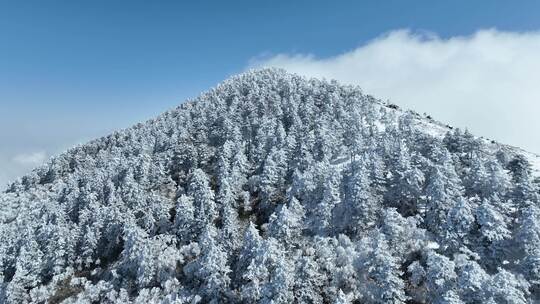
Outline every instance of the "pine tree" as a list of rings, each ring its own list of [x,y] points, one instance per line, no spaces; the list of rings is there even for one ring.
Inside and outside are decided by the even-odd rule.
[[[286,244],[292,244],[300,238],[302,234],[305,212],[304,208],[298,200],[293,197],[291,201],[286,205],[282,205],[279,211],[271,216],[268,227],[268,235],[280,240]]]
[[[486,287],[490,280],[490,276],[486,272],[477,262],[468,260],[461,265],[458,265],[458,275],[457,288],[461,294],[461,298],[467,303],[480,303],[488,301],[485,294]]]
[[[6,289],[7,303],[25,303],[29,302],[29,297],[28,290],[38,285],[42,279],[44,264],[44,255],[36,241],[30,238],[25,242],[17,259],[15,267],[15,272],[12,279],[8,284]]]
[[[509,303],[522,304],[528,303],[527,298],[529,291],[528,292],[529,285],[526,281],[510,272],[501,268],[498,271],[492,278],[487,289],[489,295],[496,303]]]
[[[398,259],[390,254],[387,242],[382,234],[378,234],[373,241],[373,248],[362,267],[367,270],[368,282],[367,290],[369,293],[369,302],[378,303],[405,303],[408,298],[405,293],[405,284],[401,278],[402,274]]]
[[[333,218],[332,218],[334,209],[341,201],[340,193],[341,177],[339,173],[333,168],[331,166],[326,176],[327,176],[328,180],[324,186],[321,200],[315,206],[313,211],[311,229],[315,233],[321,235],[330,235],[333,233],[332,228]]]
[[[520,220],[520,227],[518,228],[518,232],[516,240],[516,244],[521,250],[523,257],[523,261],[521,265],[523,273],[525,274],[526,278],[530,280],[536,290],[540,289],[540,263],[538,262],[540,259],[540,208],[535,206],[531,206],[524,210],[523,211]]]
[[[201,254],[198,259],[187,265],[184,270],[189,276],[193,276],[195,280],[200,281],[199,294],[203,295],[207,301],[218,301],[226,296],[230,281],[230,270],[227,259],[227,255],[216,241],[217,232],[213,226],[207,226],[204,230],[200,237]]]
[[[486,255],[490,257],[493,262],[491,266],[500,264],[509,254],[509,250],[505,249],[508,240],[512,237],[512,233],[509,228],[510,220],[501,212],[500,212],[496,206],[503,206],[502,202],[495,196],[489,201],[485,199],[476,211],[476,217],[478,224],[480,227],[479,231],[483,239],[483,245],[487,250]]]
[[[199,231],[208,225],[214,223],[218,216],[218,211],[214,199],[214,193],[210,187],[208,177],[200,168],[193,171],[190,181],[187,193],[189,196],[193,198],[193,204],[196,211],[195,217],[196,227]]]
[[[344,182],[344,200],[339,209],[339,217],[342,223],[348,223],[350,227],[343,228],[350,233],[355,234],[361,233],[367,229],[375,225],[379,211],[381,207],[380,202],[381,199],[373,191],[371,187],[371,182],[368,176],[366,167],[363,162],[355,159],[345,173]],[[338,221],[337,225],[341,224]]]
[[[459,201],[463,200],[462,193],[459,180],[455,174],[455,171],[447,166],[443,166],[441,167],[432,167],[430,173],[426,188],[427,204],[425,214],[425,222],[430,231],[435,233],[437,235],[442,235],[444,223],[446,222],[447,214],[452,206],[456,205]]]
[[[420,156],[412,155],[409,152],[407,147],[402,142],[397,146],[397,150],[392,157],[389,167],[392,168],[390,181],[386,182],[390,185],[390,188],[385,199],[389,206],[396,207],[403,215],[411,215],[416,213],[418,209],[418,201],[422,193],[425,181],[425,174],[418,168],[420,160]]]
[[[323,297],[322,289],[327,285],[328,279],[313,255],[306,254],[300,257],[296,260],[295,279],[293,290],[295,290],[294,294],[298,302],[313,303],[323,302]]]
[[[470,200],[460,199],[449,211],[445,223],[444,232],[445,230],[444,240],[450,252],[455,252],[463,245],[467,245],[471,242],[468,237],[473,229],[475,229],[475,218],[474,216],[475,208],[473,204]]]
[[[455,264],[449,258],[430,251],[427,256],[426,279],[427,288],[431,298],[434,303],[445,303],[445,297],[451,294],[455,291],[455,287],[457,276],[455,272]]]

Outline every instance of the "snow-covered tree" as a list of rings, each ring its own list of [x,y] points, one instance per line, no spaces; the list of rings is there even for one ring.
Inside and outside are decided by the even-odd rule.
[[[454,294],[457,277],[455,270],[455,263],[446,257],[430,251],[427,256],[426,267],[426,286],[430,295],[430,299],[434,302],[439,303],[445,303],[449,300],[449,296]]]
[[[328,171],[326,176],[327,180],[322,191],[322,199],[314,206],[314,210],[312,212],[312,219],[311,230],[315,233],[322,235],[328,235],[332,234],[333,212],[336,206],[341,203],[340,187],[341,185],[341,175],[333,168]]]
[[[405,292],[405,282],[401,279],[402,274],[400,267],[399,260],[390,254],[389,248],[383,234],[378,234],[373,241],[373,246],[372,250],[361,267],[367,272],[366,286],[365,291],[367,294],[366,301],[373,303],[405,303],[408,298]]]

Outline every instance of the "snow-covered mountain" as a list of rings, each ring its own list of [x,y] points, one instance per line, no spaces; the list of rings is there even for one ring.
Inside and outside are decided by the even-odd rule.
[[[214,89],[150,121],[72,149],[10,185],[0,196],[0,303],[446,303],[533,303],[540,299],[540,203],[539,182],[540,160],[536,155],[478,137],[363,94],[359,88],[289,74],[281,70],[265,69],[231,78]]]

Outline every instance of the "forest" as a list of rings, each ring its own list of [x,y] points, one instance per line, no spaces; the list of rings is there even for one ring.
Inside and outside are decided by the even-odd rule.
[[[493,142],[369,96],[359,88],[330,81],[304,78],[278,69],[262,69],[232,77],[211,90],[151,120],[73,148],[10,184],[0,195],[0,303],[449,303],[537,303],[540,299],[540,180],[532,174],[530,161],[516,148]]]

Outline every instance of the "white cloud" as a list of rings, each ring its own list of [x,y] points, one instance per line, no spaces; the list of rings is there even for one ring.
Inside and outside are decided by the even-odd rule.
[[[41,164],[46,160],[47,156],[45,152],[43,151],[38,151],[40,152],[36,152],[25,154],[20,154],[13,157],[13,161],[21,165],[26,166],[37,166]]]
[[[281,54],[251,61],[250,67],[274,66],[284,68],[291,72],[320,78],[335,79],[344,83],[360,85],[366,93],[382,99],[389,99],[402,107],[432,114],[436,119],[464,128],[468,128],[476,134],[495,139],[504,143],[519,146],[534,152],[540,152],[540,61],[540,32],[515,33],[492,30],[482,30],[472,35],[443,39],[433,34],[416,34],[404,29],[388,33],[353,50],[331,58],[321,58],[308,54]]]
[[[0,191],[3,190],[8,183],[14,181],[18,177],[24,174],[29,172],[33,169],[44,163],[47,159],[48,155],[45,151],[41,151],[26,153],[21,153],[14,156],[9,156],[0,150]]]

